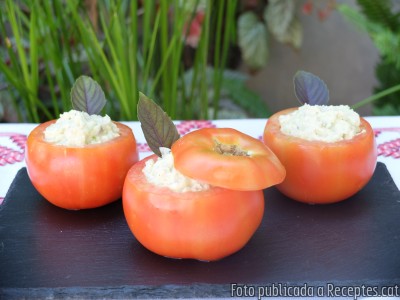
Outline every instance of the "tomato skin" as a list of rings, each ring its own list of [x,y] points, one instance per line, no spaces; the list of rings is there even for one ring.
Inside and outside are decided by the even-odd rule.
[[[287,172],[285,180],[277,187],[282,193],[291,198],[300,202],[322,204],[332,203],[344,200],[355,194],[365,186],[372,176],[376,167],[377,155],[376,143],[373,130],[367,121],[361,118],[361,125],[364,132],[357,135],[353,139],[331,143],[315,141],[310,141],[286,135],[281,132],[278,117],[283,114],[287,114],[298,108],[290,108],[277,113],[269,118],[265,127],[263,136],[265,144],[276,154],[285,167]]]
[[[133,234],[142,245],[151,251],[163,256],[175,258],[189,258],[208,261],[218,260],[240,250],[249,240],[261,223],[264,211],[264,199],[262,191],[237,191],[216,187],[212,187],[208,190],[197,192],[178,193],[164,187],[157,187],[147,182],[142,170],[147,159],[156,159],[156,155],[152,155],[134,165],[129,171],[126,178],[123,191],[123,209],[128,224]]]
[[[56,120],[52,120],[36,127],[28,136],[25,156],[28,174],[34,186],[45,199],[59,207],[72,210],[85,209],[99,207],[121,198],[124,179],[129,169],[138,159],[136,141],[131,129],[127,126],[120,123],[115,123],[120,130],[120,136],[108,142],[90,145],[83,147],[68,147],[52,144],[44,141],[44,130]]]
[[[283,181],[286,171],[274,153],[260,141],[237,130],[230,128],[206,128],[194,131],[182,137],[172,145],[171,150],[173,154],[175,168],[183,174],[189,177],[212,185],[231,189],[247,191],[252,190],[261,190],[279,183]],[[234,146],[246,152],[248,155],[228,155],[219,153],[216,149],[216,142],[228,147]]]

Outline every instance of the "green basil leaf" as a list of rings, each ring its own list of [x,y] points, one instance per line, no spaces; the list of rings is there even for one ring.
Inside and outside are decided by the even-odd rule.
[[[146,140],[149,146],[154,153],[160,157],[161,157],[161,153],[159,149],[161,147],[171,148],[173,143],[180,138],[180,136],[174,124],[168,115],[153,101],[145,95],[139,91],[139,99],[137,111],[139,120]]]
[[[90,115],[99,114],[105,105],[106,103],[106,99],[103,90],[97,82],[91,78],[83,75],[78,78],[75,82],[72,88],[71,93],[71,100],[73,109],[81,111],[86,112]]]
[[[294,86],[295,94],[298,99],[302,104],[306,103],[310,105],[327,105],[329,101],[329,91],[326,84],[320,78],[313,74],[308,72],[302,71],[298,71],[294,77]]]

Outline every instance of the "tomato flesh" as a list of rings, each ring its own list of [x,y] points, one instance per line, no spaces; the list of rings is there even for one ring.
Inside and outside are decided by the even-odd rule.
[[[176,169],[186,176],[212,185],[231,189],[247,191],[252,190],[261,190],[276,184],[282,182],[286,173],[284,168],[274,153],[260,141],[234,129],[228,128],[206,128],[194,131],[182,137],[174,143],[171,149],[174,157],[174,164]]]
[[[229,255],[241,249],[249,240],[260,224],[263,216],[264,208],[264,199],[262,191],[238,191],[215,187],[199,192],[187,192],[183,193],[175,192],[165,187],[158,187],[148,182],[142,171],[146,161],[157,157],[152,155],[134,165],[129,171],[126,178],[123,191],[123,209],[128,224],[133,234],[142,245],[151,251],[163,256],[175,258],[189,258],[208,261],[217,260]]]
[[[138,155],[136,141],[131,129],[127,126],[120,123],[115,123],[120,131],[120,136],[107,142],[79,147],[69,147],[51,144],[44,140],[44,130],[56,121],[54,120],[38,125],[28,136],[26,148],[26,162],[28,174],[34,186],[42,196],[55,205],[62,208],[74,210],[98,207],[109,203],[121,198],[124,179],[129,169],[138,159]]]
[[[331,203],[344,200],[355,194],[365,186],[372,176],[376,166],[377,156],[376,144],[373,131],[370,125],[365,119],[361,118],[361,125],[362,133],[357,134],[354,138],[332,143],[316,141],[310,141],[286,135],[280,131],[279,116],[291,112],[297,108],[292,108],[277,113],[269,118],[265,127],[263,138],[265,143],[278,157],[286,169],[286,179],[276,187],[284,194],[295,200],[308,203]]]

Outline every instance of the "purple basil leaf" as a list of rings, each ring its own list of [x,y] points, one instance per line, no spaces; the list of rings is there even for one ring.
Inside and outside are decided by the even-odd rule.
[[[294,86],[295,94],[298,99],[302,104],[306,103],[310,105],[327,105],[329,101],[329,91],[326,84],[320,78],[313,74],[308,72],[302,71],[298,71],[294,77]]]
[[[139,99],[137,109],[137,114],[139,121],[140,121],[144,136],[149,146],[154,153],[161,157],[161,153],[159,149],[161,147],[171,148],[173,143],[180,138],[180,136],[174,124],[168,115],[152,100],[139,91]]]
[[[103,108],[106,103],[105,95],[102,89],[98,83],[90,77],[86,76],[80,76],[76,81],[73,86],[71,92],[71,100],[73,109],[86,112],[90,115],[99,114]]]

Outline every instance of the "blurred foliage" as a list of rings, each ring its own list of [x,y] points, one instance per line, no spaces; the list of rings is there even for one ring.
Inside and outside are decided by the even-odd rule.
[[[379,93],[396,85],[400,84],[400,17],[399,6],[396,7],[394,1],[386,0],[357,0],[360,11],[354,9],[344,4],[338,6],[338,10],[348,19],[358,27],[368,33],[381,55],[381,59],[376,68],[376,77],[379,83],[377,87],[374,89],[374,93]],[[373,102],[373,113],[377,115],[400,115],[400,93],[398,89],[393,92]]]
[[[303,33],[303,29],[296,13],[296,9],[297,5],[296,1],[290,0],[272,0],[266,1],[248,0],[242,2],[238,19],[238,44],[242,54],[242,58],[251,71],[256,71],[266,66],[269,58],[270,35],[279,42],[284,43],[291,46],[295,49],[299,49],[302,45]]]
[[[0,72],[0,106],[3,119],[14,121],[10,116],[4,116],[6,111],[13,111],[19,121],[40,122],[58,117],[61,112],[71,109],[70,90],[76,78],[83,74],[90,75],[101,85],[109,101],[103,112],[118,120],[137,120],[136,111],[139,90],[157,101],[164,110],[174,119],[200,119],[217,118],[220,111],[224,109],[220,103],[220,97],[228,94],[232,96],[230,100],[246,110],[246,116],[268,116],[268,110],[258,96],[248,90],[242,80],[230,90],[225,77],[229,67],[237,68],[236,24],[239,7],[238,0],[192,0],[188,1],[176,0],[143,1],[115,0],[68,0],[35,0],[8,0],[0,2]],[[192,73],[192,80],[187,82],[187,73]],[[5,104],[11,105],[13,109],[4,109]],[[241,94],[243,98],[237,99],[236,94]],[[228,72],[240,74],[238,70]]]

